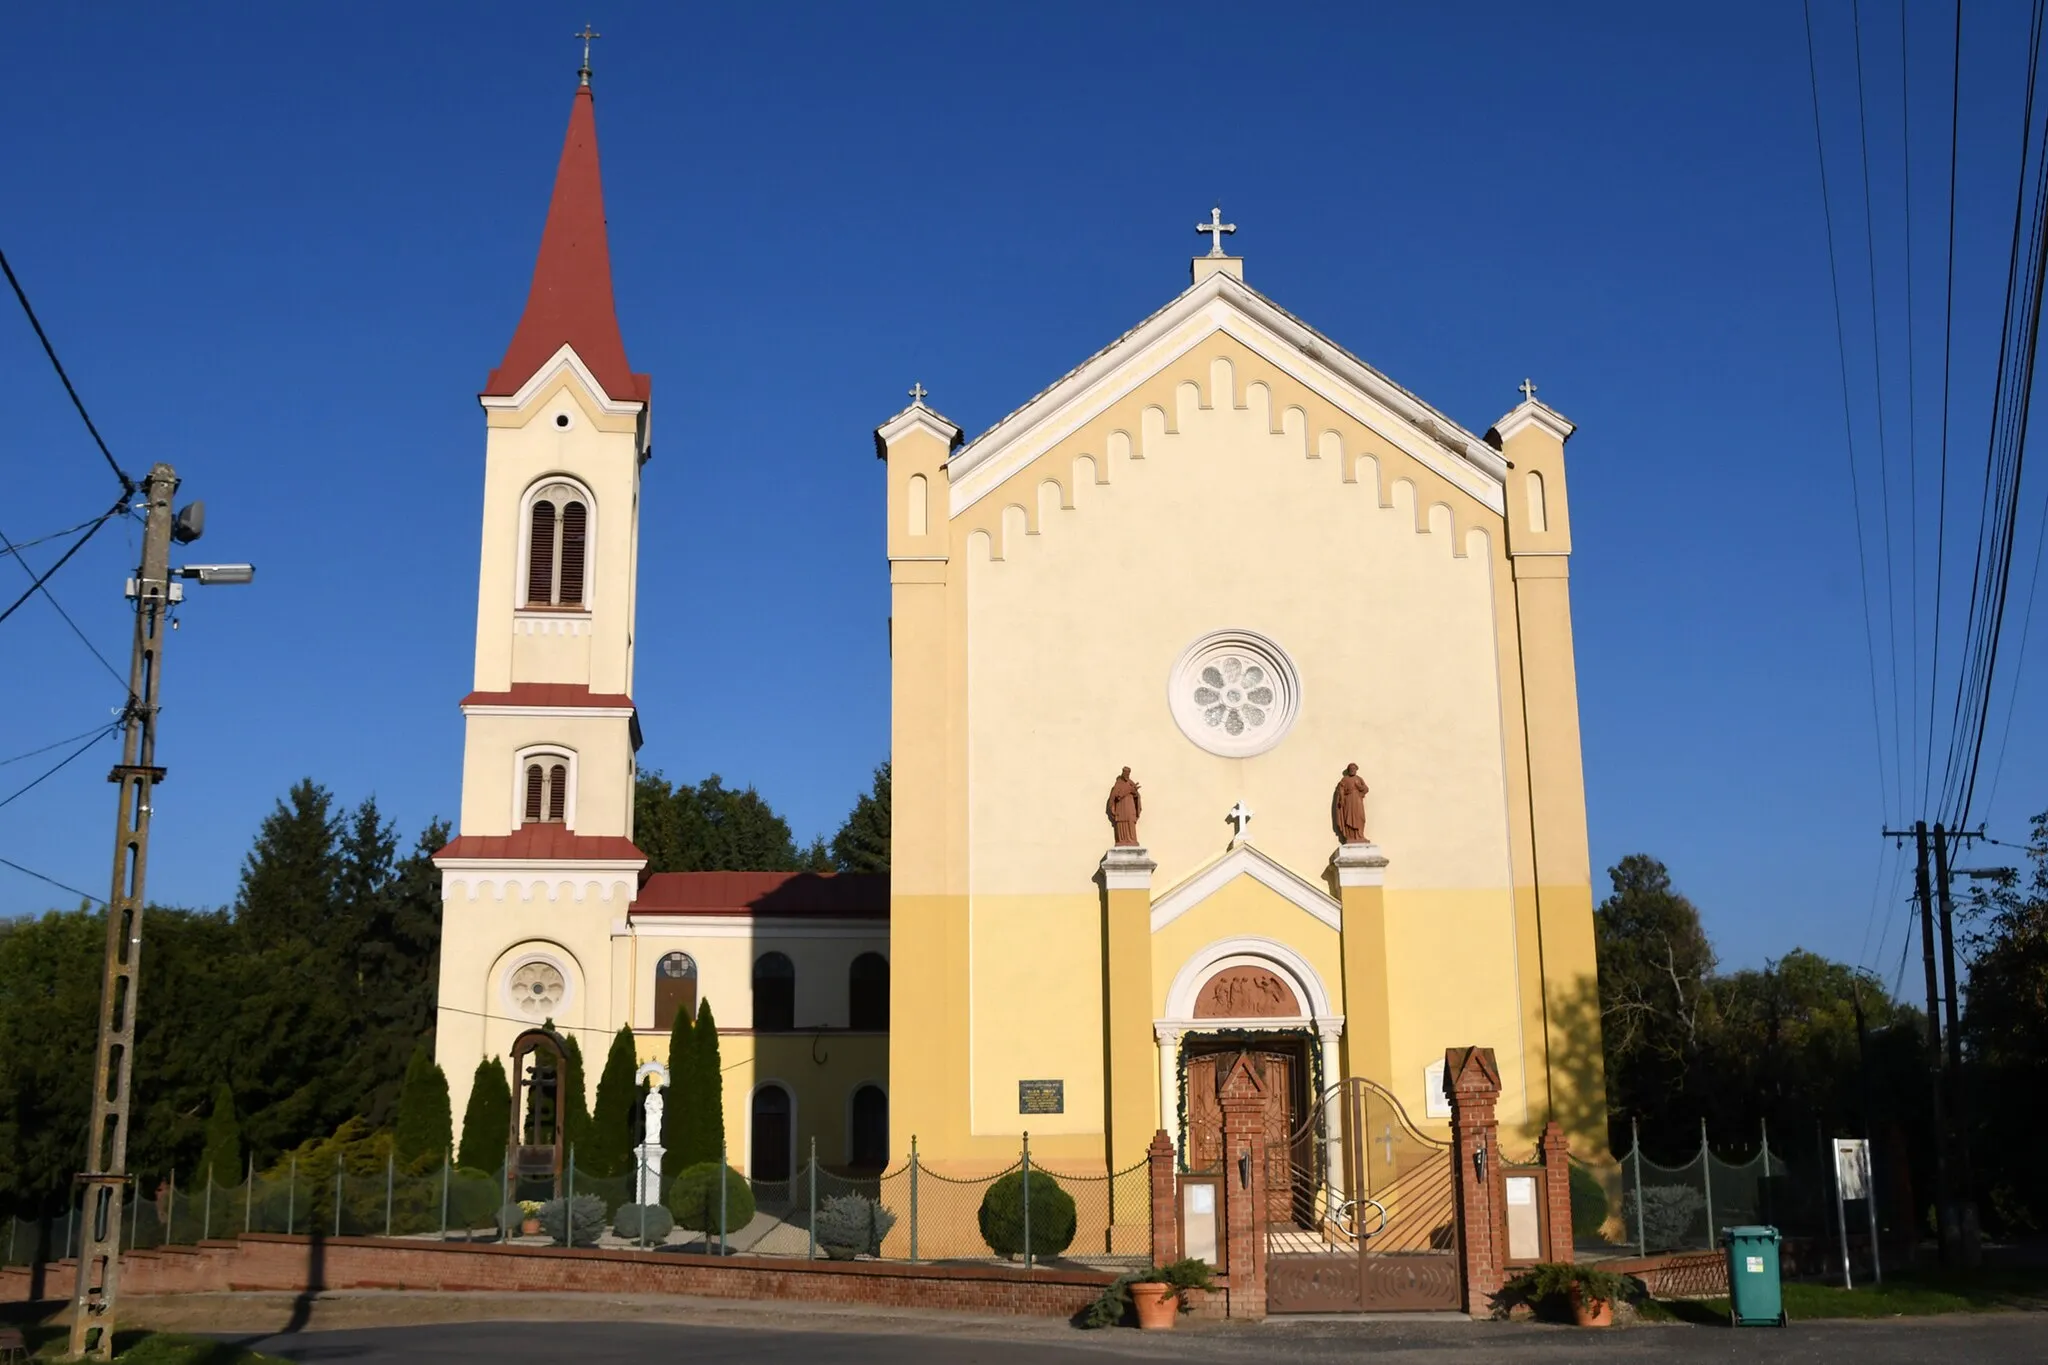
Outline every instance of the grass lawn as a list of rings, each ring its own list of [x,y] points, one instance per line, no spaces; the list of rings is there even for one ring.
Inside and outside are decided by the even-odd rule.
[[[1918,1316],[2024,1308],[2048,1308],[2048,1274],[2030,1272],[1986,1270],[1970,1275],[1917,1274],[1888,1278],[1882,1286],[1864,1284],[1847,1291],[1838,1286],[1794,1281],[1782,1285],[1784,1311],[1793,1320]],[[1724,1324],[1728,1321],[1729,1300],[1724,1298],[1654,1301],[1638,1307],[1645,1320]]]
[[[176,1333],[159,1333],[140,1330],[123,1330],[116,1332],[117,1362],[121,1365],[291,1365],[280,1358],[267,1356],[228,1342]],[[69,1347],[69,1327],[47,1324],[23,1324],[21,1328],[36,1361],[63,1359]]]

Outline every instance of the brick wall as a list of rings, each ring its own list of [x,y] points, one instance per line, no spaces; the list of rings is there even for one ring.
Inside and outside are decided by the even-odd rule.
[[[1085,1307],[1113,1277],[1105,1273],[978,1266],[935,1266],[880,1262],[805,1262],[741,1256],[718,1258],[670,1253],[512,1246],[371,1238],[336,1238],[251,1234],[232,1241],[131,1252],[123,1257],[121,1288],[135,1294],[225,1291],[305,1292],[312,1289],[652,1293],[1068,1317]],[[75,1286],[76,1263],[68,1260],[44,1266],[44,1297],[69,1298]],[[22,1301],[31,1293],[31,1271],[16,1267],[0,1270],[0,1301]]]

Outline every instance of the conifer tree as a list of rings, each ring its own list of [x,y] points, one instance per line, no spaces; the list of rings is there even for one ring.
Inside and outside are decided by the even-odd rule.
[[[632,1114],[637,1056],[631,1027],[622,1025],[613,1039],[597,1086],[595,1107],[591,1119],[588,1157],[579,1154],[579,1163],[594,1174],[613,1178],[627,1173],[632,1164]]]
[[[399,1096],[394,1148],[397,1161],[408,1164],[442,1159],[452,1146],[452,1124],[448,1084],[440,1067],[434,1063],[424,1043],[416,1045],[410,1059]]]
[[[215,1186],[234,1186],[244,1179],[239,1128],[232,1089],[225,1081],[216,1086],[210,1115],[205,1128],[205,1144],[199,1173],[202,1179],[210,1173]]]
[[[695,1028],[696,1035],[691,1079],[686,1088],[685,1103],[691,1112],[689,1132],[690,1142],[688,1165],[718,1160],[724,1141],[721,1059],[716,1024],[707,998],[700,1002]]]
[[[500,1059],[494,1057],[478,1061],[462,1126],[459,1164],[464,1167],[496,1173],[506,1160],[511,1111],[511,1093],[505,1069]]]
[[[874,769],[872,790],[861,795],[831,843],[833,865],[840,871],[859,873],[885,873],[889,870],[891,827],[891,765],[886,762]]]
[[[563,1111],[560,1119],[565,1150],[574,1149],[580,1164],[590,1143],[591,1117],[585,1079],[585,1066],[579,1042],[572,1029],[564,1040],[565,1061],[562,1085]]]
[[[256,947],[263,948],[294,941],[310,944],[324,942],[331,926],[340,862],[337,850],[338,825],[329,791],[307,778],[297,783],[262,823],[255,846],[245,861],[236,905],[237,919]]]
[[[673,1020],[667,1061],[669,1080],[660,1139],[665,1150],[663,1162],[663,1189],[686,1167],[684,1150],[690,1130],[688,1094],[695,1075],[696,1036],[693,1018],[689,1012],[679,1008]]]

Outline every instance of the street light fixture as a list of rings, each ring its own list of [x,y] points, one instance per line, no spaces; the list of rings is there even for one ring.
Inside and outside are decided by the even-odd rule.
[[[251,564],[203,564],[183,566],[175,570],[180,578],[195,579],[203,585],[244,585],[253,581],[255,567]]]

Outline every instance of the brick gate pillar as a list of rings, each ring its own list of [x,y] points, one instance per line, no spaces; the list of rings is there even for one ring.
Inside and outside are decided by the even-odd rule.
[[[1268,1097],[1265,1084],[1244,1054],[1237,1056],[1220,1091],[1224,1140],[1224,1201],[1228,1240],[1228,1315],[1256,1319],[1266,1317],[1266,1271],[1267,1245],[1265,1119]]]
[[[1541,1159],[1545,1170],[1547,1237],[1543,1255],[1546,1262],[1571,1263],[1574,1259],[1569,1153],[1568,1142],[1560,1124],[1554,1120],[1546,1124],[1540,1140]]]
[[[1457,1199],[1458,1235],[1465,1311],[1477,1317],[1492,1311],[1492,1300],[1504,1281],[1505,1252],[1504,1193],[1501,1155],[1498,1150],[1496,1109],[1501,1083],[1493,1049],[1481,1047],[1449,1048],[1445,1055],[1445,1087],[1452,1106],[1452,1143]]]
[[[1176,1150],[1172,1139],[1164,1129],[1158,1129],[1148,1150],[1151,1221],[1151,1256],[1154,1266],[1164,1266],[1178,1259],[1180,1241],[1178,1221],[1179,1210],[1175,1164]]]

